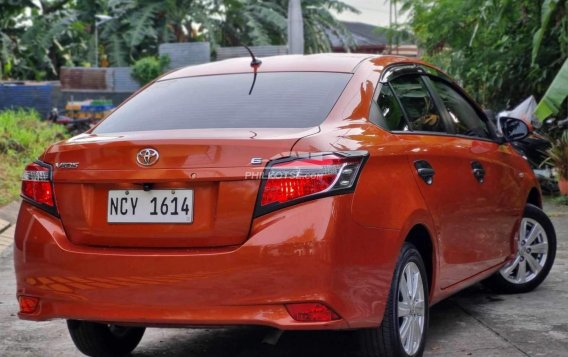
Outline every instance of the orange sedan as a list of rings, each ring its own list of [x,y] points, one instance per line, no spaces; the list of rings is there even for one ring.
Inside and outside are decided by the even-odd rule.
[[[421,356],[424,349],[428,325],[428,307],[480,280],[497,291],[516,293],[531,291],[545,279],[555,259],[556,241],[553,225],[542,211],[539,185],[525,159],[509,143],[527,136],[529,129],[519,119],[503,118],[499,132],[461,88],[439,70],[417,60],[393,56],[323,54],[307,56],[285,56],[253,60],[242,58],[180,69],[163,76],[134,95],[92,130],[49,147],[37,161],[26,166],[22,184],[22,204],[17,224],[14,250],[20,318],[30,320],[67,319],[71,337],[80,351],[90,356],[125,355],[137,347],[146,326],[197,326],[262,325],[284,330],[359,330],[365,356]]]

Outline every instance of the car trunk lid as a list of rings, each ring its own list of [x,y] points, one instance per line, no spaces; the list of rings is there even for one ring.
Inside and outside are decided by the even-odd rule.
[[[241,244],[247,239],[260,182],[260,175],[265,164],[270,159],[287,155],[298,139],[317,132],[317,127],[309,129],[220,129],[210,130],[200,129],[168,131],[150,131],[100,135],[84,134],[52,147],[41,159],[54,166],[53,179],[57,207],[68,237],[75,244],[95,246],[141,248],[198,248],[232,246]],[[191,222],[152,222],[111,222],[109,212],[116,213],[117,209],[110,204],[113,197],[122,197],[130,205],[130,200],[150,194],[167,195],[191,195]],[[160,156],[150,167],[138,162],[138,153],[149,148],[158,152]],[[262,159],[259,164],[250,163],[253,158]],[[165,210],[173,213],[175,209],[171,206]],[[138,205],[138,210],[147,208]]]

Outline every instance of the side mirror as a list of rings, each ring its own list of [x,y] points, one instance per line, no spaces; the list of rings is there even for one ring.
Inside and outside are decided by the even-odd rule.
[[[518,141],[522,140],[527,137],[530,133],[530,129],[528,125],[523,121],[519,119],[510,117],[500,117],[500,124],[504,139],[508,142]]]

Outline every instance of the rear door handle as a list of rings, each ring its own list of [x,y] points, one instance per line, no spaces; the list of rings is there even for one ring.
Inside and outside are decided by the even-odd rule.
[[[416,169],[419,176],[423,179],[426,184],[430,185],[433,183],[433,179],[435,174],[435,170],[432,167],[427,161],[423,160],[419,160],[414,162],[414,165]]]
[[[483,183],[484,181],[485,174],[485,170],[481,164],[477,161],[473,161],[471,164],[472,170],[473,175],[479,183]]]

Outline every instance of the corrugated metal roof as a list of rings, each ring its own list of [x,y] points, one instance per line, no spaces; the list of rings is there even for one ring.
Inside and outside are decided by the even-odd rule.
[[[79,67],[62,67],[60,73],[61,87],[63,91],[76,90],[87,90],[111,92],[126,92],[131,93],[137,90],[141,86],[131,76],[132,69],[129,67],[91,68]]]
[[[66,67],[61,67],[60,76],[61,85],[62,89],[81,89],[104,90],[108,90],[108,87],[106,77],[107,71],[103,68]]]

